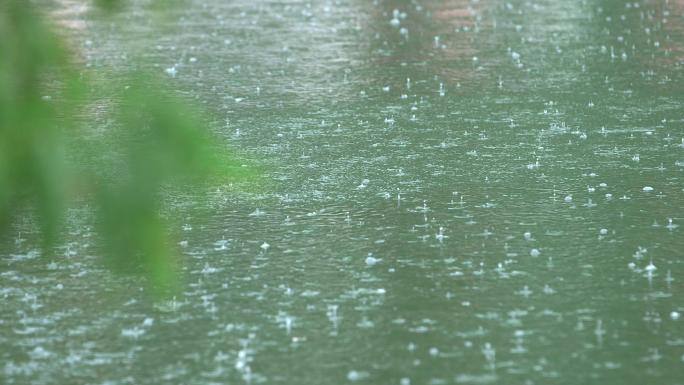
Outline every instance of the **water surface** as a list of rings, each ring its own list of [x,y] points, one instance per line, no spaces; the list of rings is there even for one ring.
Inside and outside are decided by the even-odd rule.
[[[50,5],[91,70],[109,74],[141,67],[156,72],[215,117],[214,130],[243,152],[266,163],[268,186],[263,191],[237,194],[219,186],[209,195],[189,193],[190,205],[212,210],[209,222],[188,214],[176,230],[181,234],[185,287],[173,302],[154,303],[140,278],[115,275],[103,266],[92,244],[93,233],[74,216],[62,258],[45,259],[27,233],[0,254],[0,381],[4,384],[239,384],[243,383],[310,384],[681,384],[684,378],[684,178],[684,1],[461,1],[189,1],[160,17],[141,0],[110,21],[69,0]]]

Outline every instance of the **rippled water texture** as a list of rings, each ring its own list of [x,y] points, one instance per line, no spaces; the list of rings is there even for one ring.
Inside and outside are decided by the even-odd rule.
[[[91,231],[73,220],[63,258],[41,258],[37,243],[17,236],[15,247],[0,254],[0,382],[4,384],[397,384],[682,384],[684,380],[684,141],[684,0],[487,1],[408,1],[188,1],[159,18],[140,0],[115,19],[103,21],[76,1],[61,0],[51,6],[90,69],[97,72],[142,67],[153,70],[217,117],[214,129],[245,153],[266,163],[268,186],[258,193],[229,194],[220,189],[207,198],[190,198],[213,211],[209,222],[189,216],[178,227],[184,257],[184,290],[173,302],[153,303],[139,278],[114,275],[102,265],[92,243]]]

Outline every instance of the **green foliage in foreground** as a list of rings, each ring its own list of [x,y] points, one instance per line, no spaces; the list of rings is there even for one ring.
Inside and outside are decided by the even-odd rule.
[[[0,222],[6,226],[13,216],[11,212],[30,202],[37,210],[40,217],[44,238],[47,244],[54,241],[64,207],[66,172],[64,158],[63,136],[71,124],[65,119],[58,119],[60,115],[71,116],[69,105],[61,97],[59,102],[50,100],[44,95],[61,79],[62,93],[66,96],[65,89],[74,86],[76,77],[66,65],[68,59],[61,43],[23,2],[11,0],[0,3]]]
[[[143,271],[156,289],[172,287],[176,282],[177,259],[170,242],[167,221],[160,215],[164,194],[199,185],[228,183],[253,176],[254,169],[245,167],[209,132],[200,112],[145,74],[130,74],[121,89],[98,90],[113,97],[111,118],[114,122],[104,134],[86,135],[87,130],[75,119],[86,106],[84,73],[78,71],[59,38],[23,0],[5,0],[0,5],[0,231],[5,234],[18,215],[33,209],[42,230],[44,249],[48,252],[57,239],[66,208],[75,200],[96,206],[96,226],[103,251],[116,266],[125,270]]]

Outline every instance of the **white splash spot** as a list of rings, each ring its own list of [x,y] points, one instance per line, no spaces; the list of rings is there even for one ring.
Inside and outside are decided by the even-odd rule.
[[[368,377],[369,376],[368,372],[352,370],[350,371],[349,371],[347,375],[347,379],[350,381],[357,381]]]

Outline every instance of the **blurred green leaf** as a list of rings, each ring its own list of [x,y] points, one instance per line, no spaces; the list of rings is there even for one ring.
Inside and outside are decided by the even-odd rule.
[[[70,201],[69,190],[82,193],[79,202],[96,202],[96,220],[103,252],[118,270],[144,273],[157,294],[173,289],[178,281],[179,254],[175,251],[169,229],[170,217],[162,215],[164,199],[170,194],[201,190],[209,186],[219,186],[256,176],[256,168],[243,166],[244,161],[234,156],[235,152],[212,134],[204,114],[149,74],[138,73],[128,76],[123,91],[112,85],[97,90],[111,103],[113,123],[102,134],[86,135],[86,131],[77,130],[77,118],[88,104],[85,94],[86,83],[75,69],[57,34],[50,30],[31,6],[20,0],[6,0],[0,3],[0,227],[3,232],[24,208],[34,209],[44,237],[44,250],[49,251],[56,240],[65,211]],[[108,10],[117,9],[123,2],[112,0],[99,0],[97,4]]]
[[[165,180],[169,178],[180,181],[200,183],[208,178],[220,178],[229,179],[244,173],[239,161],[229,156],[227,147],[218,145],[221,141],[211,135],[206,121],[202,118],[202,114],[188,103],[176,96],[174,91],[155,81],[154,76],[147,74],[137,74],[130,77],[127,88],[123,93],[116,114],[116,121],[121,126],[115,131],[117,147],[126,149],[130,158],[131,174],[138,178],[151,181]]]
[[[67,178],[64,157],[64,132],[70,125],[69,117],[72,106],[64,100],[77,98],[69,93],[77,91],[78,77],[72,72],[66,51],[57,37],[46,25],[30,5],[22,1],[8,0],[0,3],[0,192],[0,215],[6,223],[13,217],[13,212],[24,204],[37,208],[46,247],[55,241],[64,207]]]
[[[174,95],[173,91],[155,81],[151,74],[135,74],[130,77],[115,110],[115,125],[104,140],[105,146],[100,154],[100,161],[93,160],[92,164],[98,165],[92,172],[101,176],[98,180],[97,196],[101,233],[107,243],[106,251],[116,266],[126,271],[137,265],[142,266],[156,287],[172,286],[175,278],[176,255],[170,247],[168,222],[160,219],[161,203],[164,195],[170,190],[194,189],[210,181],[217,183],[228,183],[249,177],[254,173],[253,169],[243,167],[239,159],[230,156],[225,145],[221,148],[221,141],[212,136],[201,114],[188,103]]]

